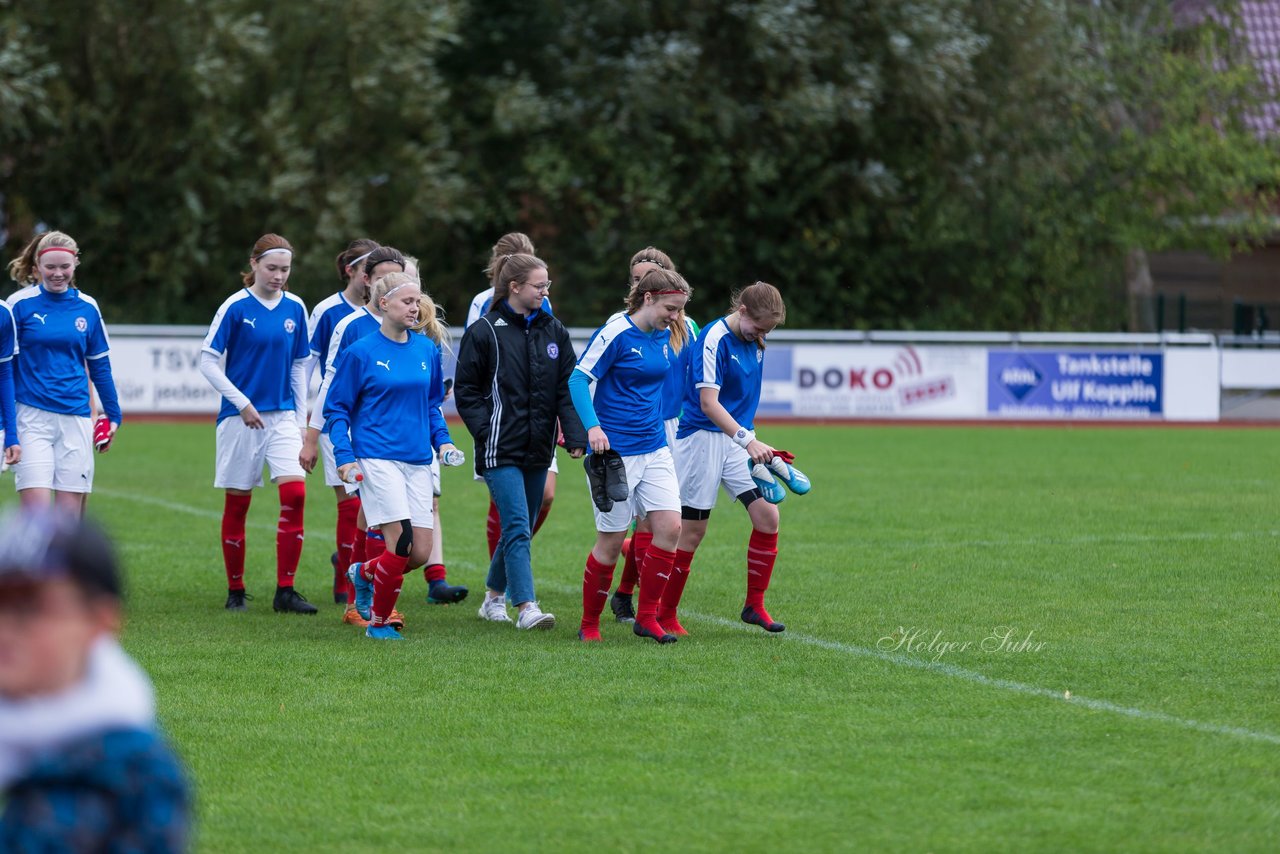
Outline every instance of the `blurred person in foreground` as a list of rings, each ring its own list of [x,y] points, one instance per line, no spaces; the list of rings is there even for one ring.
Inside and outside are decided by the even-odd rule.
[[[157,728],[152,685],[142,669],[122,650],[116,638],[122,615],[121,579],[109,541],[98,527],[64,511],[43,508],[17,511],[0,519],[0,793],[0,851],[174,852],[187,850],[190,795],[184,772]]]

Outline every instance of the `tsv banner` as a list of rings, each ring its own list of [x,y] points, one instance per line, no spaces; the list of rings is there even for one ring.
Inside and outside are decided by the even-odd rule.
[[[1109,352],[1097,351],[993,350],[988,354],[988,412],[995,415],[1022,418],[1125,418],[1159,418],[1163,413],[1163,353],[1136,351]]]

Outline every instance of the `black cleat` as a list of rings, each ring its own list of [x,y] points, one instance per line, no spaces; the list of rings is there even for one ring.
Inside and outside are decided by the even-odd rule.
[[[246,599],[252,599],[243,588],[238,590],[229,590],[227,599],[225,605],[225,610],[243,612],[248,610]]]
[[[592,452],[584,458],[584,467],[588,478],[591,498],[595,506],[603,513],[609,513],[612,509],[614,502],[609,496],[606,487],[606,475],[603,455]]]
[[[470,591],[464,586],[453,586],[444,581],[429,586],[427,603],[435,605],[459,603],[464,600]]]
[[[632,594],[626,594],[619,592],[614,592],[610,599],[610,607],[618,623],[635,623],[635,614]]]
[[[605,487],[608,497],[615,502],[622,502],[628,500],[630,494],[627,482],[625,464],[620,454],[610,448],[604,452]]]
[[[650,638],[661,644],[671,644],[675,643],[679,640],[676,635],[664,632],[660,634],[652,632],[647,629],[638,621],[633,624],[633,633],[639,637]]]
[[[785,625],[781,623],[774,621],[767,614],[763,615],[757,612],[753,607],[748,606],[743,609],[741,616],[742,621],[746,623],[759,626],[772,633],[777,633],[785,631]]]
[[[283,612],[313,615],[317,613],[317,608],[311,604],[299,593],[292,587],[278,587],[273,600],[273,610],[279,613]]]

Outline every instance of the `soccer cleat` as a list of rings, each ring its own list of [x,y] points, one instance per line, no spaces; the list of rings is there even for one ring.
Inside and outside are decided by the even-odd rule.
[[[625,464],[620,454],[614,450],[610,449],[603,452],[605,476],[605,487],[608,497],[615,502],[627,501],[630,495],[626,474]]]
[[[246,599],[252,599],[243,588],[238,590],[229,590],[227,599],[225,605],[225,609],[231,611],[243,612],[248,610]]]
[[[762,608],[758,611],[750,606],[745,606],[741,614],[741,618],[743,622],[750,624],[759,626],[772,633],[777,633],[785,630],[785,625],[775,621]]]
[[[777,505],[786,498],[786,491],[766,465],[762,464],[754,464],[748,459],[747,464],[753,479],[763,498],[768,502]]]
[[[687,636],[689,633],[680,623],[675,615],[668,616],[670,617],[659,616],[658,619],[659,624],[666,633],[677,636]]]
[[[344,611],[342,621],[344,624],[353,625],[362,628],[369,625],[369,621],[361,617],[353,604],[349,604]]]
[[[647,628],[641,621],[636,621],[633,625],[633,633],[638,636],[652,639],[661,644],[667,644],[676,643],[678,639],[675,635],[667,632],[659,625],[656,631],[651,628]],[[658,625],[655,620],[654,625]]]
[[[632,594],[624,594],[620,592],[615,592],[610,599],[610,607],[618,623],[634,623],[635,619],[635,614]]]
[[[386,624],[397,630],[402,630],[404,627],[404,618],[402,613],[393,608],[391,614],[387,619]]]
[[[592,452],[584,458],[584,467],[588,478],[590,494],[594,505],[603,513],[611,512],[614,503],[608,494],[606,487],[606,477],[603,456]]]
[[[789,490],[798,495],[802,495],[810,492],[811,484],[809,478],[792,465],[795,458],[790,452],[775,449],[773,457],[767,465],[775,475]]]
[[[537,602],[530,602],[526,608],[518,613],[516,628],[523,630],[538,629],[545,630],[554,628],[557,618],[552,614],[542,612]]]
[[[351,582],[355,591],[355,600],[354,604],[359,616],[366,620],[370,620],[373,595],[373,586],[372,582],[364,578],[362,571],[363,563],[354,563],[348,569],[348,578]]]
[[[458,603],[465,599],[470,591],[464,586],[455,586],[449,585],[446,580],[430,583],[427,598],[427,603],[437,605]]]
[[[384,625],[380,626],[368,625],[365,630],[365,636],[372,639],[381,640],[404,640],[403,636],[392,625]]]
[[[304,596],[291,587],[278,588],[273,599],[273,610],[278,613],[294,613],[310,615],[316,614],[318,609],[306,600]]]
[[[478,610],[478,616],[482,619],[494,622],[513,622],[506,609],[505,596],[495,596],[491,597],[487,595]]]
[[[338,566],[338,554],[336,551],[331,554],[331,561],[334,571],[333,600],[337,604],[347,604],[348,598],[344,588],[345,574]]]
[[[602,642],[602,636],[599,627],[592,628],[582,627],[578,633],[578,639],[584,642]]]

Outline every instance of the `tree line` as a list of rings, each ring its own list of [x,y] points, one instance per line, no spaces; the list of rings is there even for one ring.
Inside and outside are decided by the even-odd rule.
[[[1140,289],[1147,252],[1175,246],[1230,252],[1266,235],[1280,174],[1274,145],[1252,123],[1270,97],[1247,60],[1231,3],[1198,20],[1173,20],[1168,3],[1142,0],[651,0],[276,0],[46,0],[41,4],[0,0],[0,189],[11,256],[39,224],[70,232],[83,247],[82,285],[100,298],[111,321],[203,323],[234,287],[254,238],[268,230],[286,235],[298,249],[291,287],[311,304],[339,286],[332,259],[350,239],[366,235],[420,257],[426,285],[456,323],[478,289],[489,245],[506,230],[526,231],[552,267],[556,312],[572,325],[596,325],[620,305],[630,254],[650,243],[670,253],[696,290],[690,313],[702,319],[720,312],[732,288],[762,278],[783,288],[793,327],[1111,330],[1145,325],[1125,291]]]

